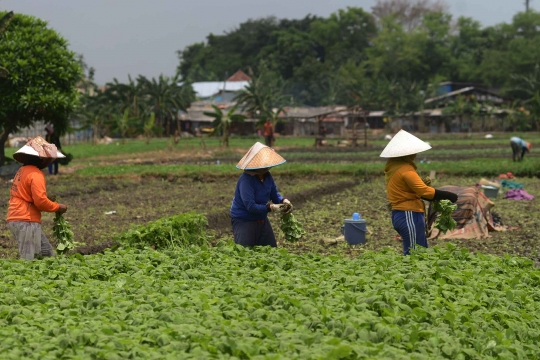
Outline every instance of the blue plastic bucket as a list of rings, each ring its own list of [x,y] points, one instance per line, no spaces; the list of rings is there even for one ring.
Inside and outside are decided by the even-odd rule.
[[[499,190],[499,188],[492,186],[481,185],[484,191],[485,196],[489,198],[497,198]]]
[[[344,224],[341,228],[341,232],[344,236],[346,241],[351,245],[365,244],[366,240],[366,236],[367,230],[366,220],[364,219],[355,220],[351,219],[345,219]]]

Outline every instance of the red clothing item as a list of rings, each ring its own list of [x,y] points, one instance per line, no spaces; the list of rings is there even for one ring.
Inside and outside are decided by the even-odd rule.
[[[20,168],[13,180],[10,195],[9,205],[7,217],[7,222],[16,222],[16,221],[41,223],[41,211],[52,212],[56,212],[59,208],[59,204],[53,202],[48,199],[46,191],[46,183],[45,178],[41,170],[31,164]]]
[[[264,136],[272,136],[273,134],[273,125],[270,123],[265,123],[264,126]]]

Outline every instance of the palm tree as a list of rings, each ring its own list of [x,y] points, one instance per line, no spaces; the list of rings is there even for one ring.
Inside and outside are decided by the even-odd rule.
[[[536,124],[536,128],[540,131],[540,64],[536,64],[533,72],[526,75],[513,75],[512,79],[514,83],[514,88],[513,92],[523,99],[523,103],[532,116],[533,120]]]
[[[176,121],[179,128],[178,111],[186,111],[195,97],[193,90],[190,84],[185,84],[179,85],[179,80],[178,75],[172,78],[167,77],[160,75],[158,79],[153,78],[150,80],[142,76],[139,77],[142,87],[142,92],[145,96],[148,106],[148,111],[155,113],[156,126],[165,127],[167,136],[170,136],[170,126],[172,121]]]
[[[269,102],[271,101],[270,94],[264,91],[264,86],[259,76],[251,79],[246,87],[238,92],[234,99],[234,100],[243,110],[249,114],[251,118],[255,118],[257,114],[261,114],[267,111],[269,106]]]
[[[112,102],[114,102],[118,108],[119,112],[123,112],[128,108],[135,118],[138,118],[144,110],[143,107],[144,104],[139,101],[142,95],[142,85],[140,81],[135,82],[131,77],[131,75],[128,75],[128,83],[120,83],[115,77],[112,83],[107,83],[107,89],[105,92]]]
[[[133,121],[133,119],[129,117],[129,107],[124,110],[123,116],[116,116],[114,124],[116,130],[120,133],[121,137],[121,143],[125,145],[125,139],[132,121]]]
[[[214,128],[214,132],[212,133],[217,133],[218,130],[221,130],[223,134],[223,142],[227,148],[230,146],[228,141],[230,124],[238,122],[243,122],[246,118],[246,116],[241,114],[236,113],[237,109],[237,106],[234,106],[225,114],[221,109],[214,105],[212,105],[214,112],[204,112],[204,115],[214,118],[212,124]]]
[[[155,113],[152,112],[149,118],[145,121],[144,126],[144,132],[147,140],[146,141],[147,145],[149,144],[151,136],[153,135],[155,126]]]
[[[82,106],[80,107],[77,115],[82,121],[83,128],[91,128],[93,131],[93,143],[95,146],[98,142],[98,138],[104,127],[111,107],[106,96],[99,90],[92,96],[86,94],[82,96],[81,100]]]

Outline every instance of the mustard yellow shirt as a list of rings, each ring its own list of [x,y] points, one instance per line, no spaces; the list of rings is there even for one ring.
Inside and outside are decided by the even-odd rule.
[[[387,187],[386,185],[388,199],[392,205],[392,210],[397,210],[419,212],[424,212],[424,205],[421,198],[432,200],[435,194],[435,189],[424,184],[424,183],[416,171],[416,167],[413,161],[406,157],[402,158],[393,158],[388,160],[385,169],[385,173],[387,181]]]

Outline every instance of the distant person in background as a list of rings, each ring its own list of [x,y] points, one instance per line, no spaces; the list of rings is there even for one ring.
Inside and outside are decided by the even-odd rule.
[[[274,138],[274,128],[271,120],[269,119],[265,121],[264,127],[265,145],[271,147],[273,146]]]
[[[513,161],[522,161],[525,153],[530,151],[532,144],[521,139],[521,138],[517,137],[513,137],[509,140],[511,141],[511,146],[513,153]]]
[[[47,132],[45,139],[48,143],[55,145],[60,152],[61,148],[60,139],[54,131],[54,130],[53,126],[49,124],[45,128],[46,134]],[[58,174],[58,170],[59,164],[57,158],[54,162],[48,165],[48,170],[50,175],[56,175]]]

